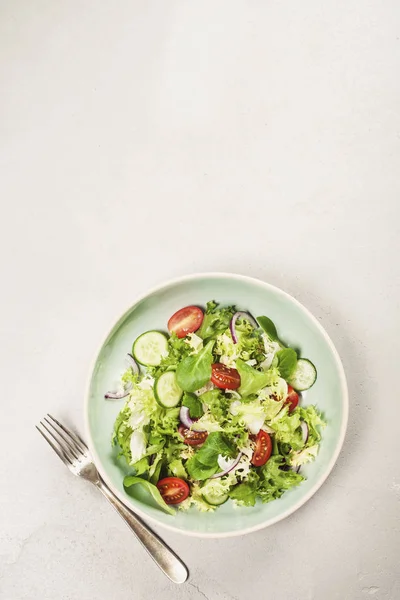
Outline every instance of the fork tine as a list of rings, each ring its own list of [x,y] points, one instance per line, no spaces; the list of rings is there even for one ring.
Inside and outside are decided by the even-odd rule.
[[[46,430],[59,446],[64,454],[72,464],[77,457],[75,452],[72,451],[68,444],[64,443],[62,436],[60,436],[55,428],[47,421],[46,422],[51,426],[50,430],[42,420],[39,424]]]
[[[84,441],[80,438],[80,436],[60,423],[56,418],[49,414],[46,415],[53,421],[68,435],[74,440],[79,450],[83,453],[88,450],[88,448]]]
[[[44,417],[44,420],[50,427],[65,443],[68,449],[73,456],[74,458],[78,460],[82,453],[80,451],[77,447],[73,440],[69,439],[68,437],[64,435],[62,431],[58,431],[58,429],[46,418],[48,417]]]
[[[40,428],[36,425],[35,427],[48,443],[63,462],[68,468],[72,464],[69,460],[63,453],[58,446],[56,446]]]

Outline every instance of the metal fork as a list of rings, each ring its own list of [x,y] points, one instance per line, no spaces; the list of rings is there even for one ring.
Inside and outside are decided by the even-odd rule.
[[[170,548],[136,516],[122,504],[120,500],[114,495],[101,478],[93,461],[88,448],[81,438],[62,424],[49,414],[36,427],[41,434],[72,473],[89,481],[99,489],[127,524],[162,571],[175,583],[184,583],[189,575],[186,567]]]

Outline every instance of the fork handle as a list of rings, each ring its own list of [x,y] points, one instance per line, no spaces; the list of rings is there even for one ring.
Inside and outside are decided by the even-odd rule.
[[[98,488],[123,519],[131,530],[136,536],[152,558],[169,579],[175,583],[181,583],[185,582],[188,576],[188,571],[186,567],[170,548],[120,501],[111,491],[101,479],[96,485]]]

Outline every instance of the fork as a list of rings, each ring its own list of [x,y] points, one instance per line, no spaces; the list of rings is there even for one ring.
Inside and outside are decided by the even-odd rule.
[[[87,446],[79,436],[70,430],[49,414],[36,427],[41,434],[72,473],[94,484],[103,494],[113,507],[125,521],[155,562],[170,580],[179,584],[185,582],[188,576],[187,568],[171,549],[134,514],[124,506],[120,500],[114,495],[101,478]]]

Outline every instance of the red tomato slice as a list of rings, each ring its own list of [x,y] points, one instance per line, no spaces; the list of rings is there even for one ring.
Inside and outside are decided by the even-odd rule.
[[[183,480],[179,478],[175,477],[168,477],[161,480],[157,483],[157,487],[160,492],[163,499],[167,504],[177,504],[183,501],[188,497],[189,493],[189,487],[187,483]]]
[[[174,332],[178,338],[183,338],[189,333],[193,333],[199,329],[202,323],[204,316],[203,312],[198,306],[187,306],[174,313],[168,322],[168,330],[172,333]]]
[[[199,445],[205,442],[206,438],[207,440],[208,433],[204,431],[197,431],[187,428],[181,423],[178,429],[180,434],[183,438],[183,442],[188,445],[193,446]]]
[[[289,384],[288,387],[288,395],[284,403],[289,405],[289,412],[292,412],[297,406],[299,402],[299,395]]]
[[[221,363],[216,363],[212,365],[212,371],[211,380],[214,385],[220,388],[225,389],[229,389],[233,390],[238,388],[241,382],[239,373],[236,369],[227,367]]]
[[[256,438],[256,445],[251,462],[256,467],[264,465],[271,456],[272,448],[272,442],[269,434],[261,429],[258,434]]]

